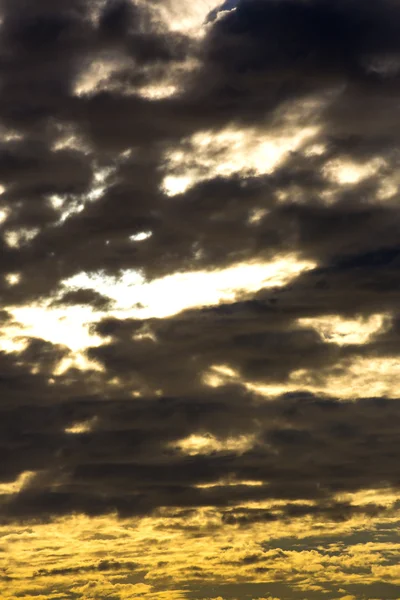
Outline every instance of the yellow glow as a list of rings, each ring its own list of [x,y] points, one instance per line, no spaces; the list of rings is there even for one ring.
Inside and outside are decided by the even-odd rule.
[[[6,242],[10,247],[14,248],[18,248],[25,243],[31,240],[39,233],[39,229],[33,228],[24,228],[19,230],[9,231],[4,234],[4,238]]]
[[[85,154],[89,154],[90,150],[83,138],[78,135],[67,128],[63,128],[60,135],[54,144],[53,143],[52,150],[55,152],[65,149],[72,149],[80,151]]]
[[[195,488],[200,489],[206,489],[218,487],[222,486],[225,487],[235,487],[239,486],[258,487],[265,485],[263,481],[251,480],[236,480],[232,481],[230,480],[222,479],[215,483],[205,484],[199,484],[194,486]]]
[[[203,382],[207,385],[211,387],[219,387],[227,384],[233,382],[237,383],[241,383],[240,378],[240,373],[227,365],[213,365],[207,372],[203,374]]]
[[[175,31],[179,31],[193,37],[201,37],[206,31],[205,22],[208,15],[211,11],[221,5],[221,2],[217,0],[198,0],[195,2],[188,2],[185,0],[166,0],[165,2],[155,4],[154,11],[158,18],[167,25],[170,30]]]
[[[174,95],[180,91],[179,85],[173,84],[169,84],[167,83],[163,85],[154,85],[143,87],[139,89],[139,94],[143,97],[152,100],[159,100],[170,97]]]
[[[326,152],[327,148],[326,146],[320,143],[314,143],[316,144],[312,144],[305,149],[305,156],[309,157],[316,156],[320,156],[324,154]]]
[[[87,358],[83,352],[75,351],[68,356],[62,359],[57,366],[52,375],[61,375],[70,369],[76,368],[83,371],[86,370],[93,370],[101,372],[103,371],[103,367],[99,363],[92,361]]]
[[[389,176],[382,178],[377,196],[379,200],[390,201],[392,199],[396,206],[398,206],[398,194],[400,186],[400,175],[397,170]]]
[[[76,423],[70,427],[65,429],[65,433],[74,434],[86,433],[91,431],[96,420],[96,418],[92,418],[94,419],[87,420],[82,422]]]
[[[89,202],[93,202],[101,198],[107,189],[110,177],[115,173],[116,167],[108,167],[101,169],[95,170],[93,174],[92,187],[88,193],[83,197],[76,197],[72,200],[66,196],[62,196],[56,194],[49,196],[48,200],[52,207],[60,213],[56,226],[65,222],[72,215],[80,213],[85,209],[85,205]]]
[[[345,399],[353,399],[365,397],[378,396],[396,397],[398,393],[398,383],[400,379],[400,362],[395,358],[358,358],[346,363],[338,363],[335,368],[340,372],[321,371],[317,373],[312,371],[300,370],[292,372],[284,384],[264,384],[253,381],[235,380],[250,390],[269,397],[281,394],[296,391],[300,389],[323,395],[332,395]],[[218,385],[222,385],[225,381],[221,381]]]
[[[146,283],[137,272],[127,272],[119,282],[105,277],[88,277],[85,273],[66,282],[72,289],[81,287],[92,288],[116,301],[116,308],[108,311],[106,315],[118,318],[146,318],[170,316],[188,308],[214,305],[224,301],[234,301],[238,294],[242,293],[285,284],[302,271],[314,267],[314,264],[304,261],[298,263],[293,255],[268,263],[244,263],[219,271],[176,274]],[[14,319],[13,323],[4,325],[0,330],[0,349],[7,352],[22,351],[27,347],[28,337],[37,337],[55,344],[60,344],[71,351],[56,367],[54,375],[61,375],[71,368],[102,371],[102,367],[95,362],[87,359],[84,352],[87,347],[99,345],[106,342],[106,338],[89,333],[90,325],[104,317],[104,312],[94,310],[89,306],[76,306],[54,307],[49,302],[6,308]],[[210,385],[221,385],[230,377],[234,376],[234,372],[229,373],[226,366],[216,365],[212,372],[204,376]],[[154,339],[152,332],[141,332],[139,335]]]
[[[163,190],[167,196],[172,196],[183,193],[198,182],[220,176],[229,176],[235,173],[239,173],[245,177],[270,173],[274,171],[289,153],[298,149],[308,140],[316,136],[319,130],[315,125],[307,127],[291,124],[291,127],[284,125],[282,129],[273,135],[254,130],[238,130],[228,129],[218,132],[206,131],[197,133],[189,140],[185,140],[185,152],[180,149],[169,152],[166,157],[167,163],[167,173],[163,183]]]
[[[249,315],[250,310],[193,311],[164,322],[122,323],[122,339],[92,335],[90,327],[104,318],[165,319],[183,311],[247,299],[259,290],[284,286],[317,264],[292,253],[261,263],[261,237],[268,237],[267,208],[253,208],[258,193],[243,207],[243,226],[251,240],[244,251],[222,257],[228,264],[254,251],[255,259],[218,270],[194,270],[208,254],[207,235],[199,236],[185,256],[189,270],[146,281],[142,271],[125,270],[120,278],[82,273],[63,282],[51,298],[23,306],[2,306],[5,325],[0,325],[0,351],[16,353],[3,358],[1,430],[11,425],[0,442],[1,458],[10,456],[10,468],[2,464],[3,474],[13,473],[14,481],[0,482],[0,600],[253,600],[308,599],[363,600],[393,595],[400,584],[400,506],[394,471],[396,399],[387,411],[372,406],[355,425],[359,434],[328,443],[347,414],[348,421],[374,396],[399,397],[400,365],[399,357],[364,357],[382,348],[348,348],[369,343],[391,327],[390,315],[378,312],[367,317],[343,318],[335,314],[299,319],[293,327],[311,328],[325,342],[320,356],[297,357],[309,367],[287,373],[295,348],[285,364],[284,341],[268,365],[266,349],[243,348],[233,334],[292,326],[298,282],[294,281],[294,304],[278,301],[265,316]],[[373,175],[385,214],[398,202],[400,172],[387,174],[392,166],[380,157],[360,164],[347,159],[328,160],[327,112],[319,119],[317,105],[296,99],[285,117],[287,102],[283,101],[258,129],[203,131],[180,141],[143,146],[133,134],[132,148],[118,154],[98,151],[115,166],[100,170],[94,160],[97,146],[86,126],[88,147],[71,126],[50,124],[48,149],[78,149],[90,165],[94,176],[87,195],[44,195],[59,221],[45,225],[31,253],[26,245],[40,230],[17,229],[18,209],[0,209],[9,260],[2,278],[4,297],[23,299],[26,277],[43,263],[42,277],[46,277],[46,241],[57,240],[49,252],[62,273],[71,272],[79,259],[73,236],[69,247],[61,223],[103,197],[113,180],[124,185],[122,161],[131,157],[136,169],[144,153],[151,163],[162,147],[168,150],[159,164],[166,222],[187,199],[181,195],[200,182],[236,175],[244,191],[248,178],[295,168],[282,192],[269,176],[259,203],[303,203],[313,211],[315,198],[296,170],[327,163],[320,202],[332,203]],[[105,90],[119,98],[133,94],[162,120],[175,102],[162,101],[187,89],[185,77],[199,66],[194,59],[141,64],[107,49],[101,57],[94,28],[86,46],[74,94],[83,97]],[[202,37],[213,27],[205,23],[208,13],[224,0],[125,0],[146,9],[152,32],[180,31],[191,38],[188,54],[203,57]],[[108,233],[101,243],[109,244],[105,267],[125,251],[155,262],[165,229],[126,229]],[[89,288],[116,302],[110,308],[56,304],[66,291]],[[396,56],[365,57],[364,69],[383,77],[398,75],[400,63]],[[17,356],[28,346],[30,336],[64,346],[66,356],[48,371],[58,351]],[[266,382],[286,374],[274,384],[246,380],[238,368],[266,355]],[[308,225],[278,205],[277,228],[282,214],[290,220],[288,246],[293,235],[300,244]],[[364,399],[356,406],[325,412],[318,398]],[[107,371],[84,356],[85,348],[116,341],[103,353]],[[88,9],[95,26],[104,6],[115,0],[94,0]],[[299,440],[285,440],[278,431],[303,429]],[[230,234],[228,214],[222,209],[218,227]],[[19,138],[23,147],[33,136],[4,134],[3,140]],[[257,86],[264,76],[261,72],[244,74]],[[128,37],[146,33],[134,22]],[[159,269],[167,273],[170,245]],[[233,331],[213,332],[213,313],[220,327]],[[300,393],[294,399],[274,397],[291,391]],[[135,87],[125,74],[148,85]],[[214,417],[225,402],[232,402],[228,410]],[[317,394],[313,401],[300,395],[307,391]],[[265,395],[261,398],[243,393],[247,389]],[[128,173],[127,186],[134,186],[134,173]],[[89,516],[71,512],[86,506]],[[306,419],[314,405],[321,412]],[[381,485],[380,489],[357,489],[361,486]],[[47,190],[46,178],[35,187]],[[123,54],[124,38],[115,44]],[[39,374],[37,378],[24,377],[28,371]],[[376,201],[367,194],[363,205]],[[274,373],[274,360],[282,361]]]
[[[126,271],[120,280],[100,276],[90,276],[83,273],[63,282],[67,287],[76,288],[82,287],[92,288],[114,300],[117,308],[107,314],[123,315],[140,318],[164,317],[172,315],[189,308],[214,305],[226,301],[234,301],[238,294],[286,284],[301,272],[316,267],[311,261],[298,261],[294,255],[289,255],[267,263],[254,262],[242,263],[220,270],[177,273],[146,283],[137,271]],[[141,307],[136,307],[139,302]]]
[[[350,344],[364,344],[375,334],[381,330],[387,320],[386,315],[382,314],[376,314],[364,319],[360,317],[357,319],[346,319],[333,315],[328,315],[321,317],[299,319],[298,322],[300,326],[315,328],[325,341],[341,345]]]
[[[328,179],[341,184],[355,184],[368,177],[376,174],[381,168],[385,166],[385,161],[380,158],[376,158],[364,164],[358,164],[344,161],[339,159],[335,159],[327,163],[324,168],[324,174]]]
[[[205,373],[203,377],[203,382],[210,387],[216,388],[221,386],[225,384],[226,383],[226,379],[225,378],[215,374],[211,373]]]
[[[329,375],[326,380],[325,384],[327,390],[332,390],[334,393],[343,397],[362,397],[381,396],[396,397],[398,394],[398,383],[400,380],[400,361],[396,358],[367,358],[354,360],[347,366],[345,374],[341,375]]]
[[[78,96],[86,96],[106,90],[117,92],[126,96],[133,95],[137,95],[150,100],[161,100],[172,96],[180,92],[182,88],[181,83],[181,78],[195,67],[195,61],[188,59],[182,63],[171,64],[168,73],[160,78],[154,83],[138,87],[124,82],[124,77],[119,81],[117,76],[113,81],[113,76],[122,70],[131,71],[136,68],[134,60],[120,54],[115,56],[104,56],[92,62],[86,69],[82,71],[77,81],[74,92]]]
[[[63,308],[54,308],[47,305],[37,305],[14,307],[10,311],[18,323],[14,325],[7,327],[5,332],[10,337],[23,334],[35,337],[40,337],[54,344],[62,344],[74,351],[80,350],[84,347],[91,345],[96,345],[102,341],[102,338],[89,333],[89,325],[93,320],[93,312],[90,307],[76,306],[70,306]]]
[[[7,142],[15,140],[20,140],[24,137],[23,134],[19,133],[15,130],[8,129],[8,130],[1,127],[0,130],[0,134],[3,142]],[[0,16],[0,25],[1,25],[3,21]]]
[[[396,527],[400,515],[398,510],[379,517],[373,517],[356,514],[347,520],[333,523],[317,516],[264,522],[247,523],[246,527],[221,524],[221,510],[214,507],[203,507],[192,511],[160,509],[159,513],[150,518],[117,520],[114,516],[88,517],[76,515],[31,527],[16,525],[1,528],[2,540],[7,546],[7,553],[0,556],[0,564],[13,579],[2,581],[2,600],[13,600],[17,597],[37,599],[44,590],[54,590],[46,598],[62,599],[72,587],[85,599],[95,600],[107,596],[127,599],[162,600],[184,599],[187,595],[181,593],[193,579],[192,566],[201,567],[201,579],[217,583],[258,582],[280,582],[283,578],[290,585],[303,584],[305,599],[311,586],[339,585],[345,588],[348,583],[377,583],[384,577],[396,576],[396,570],[383,572],[378,569],[385,564],[384,556],[388,554],[396,558],[400,549],[400,544],[388,541],[343,544],[344,536],[373,530],[380,526]],[[286,502],[244,502],[240,507],[279,512]],[[130,570],[122,568],[124,561],[134,561],[145,574],[144,582],[131,582],[127,576]],[[97,569],[98,561],[105,560],[121,562],[120,571],[107,572]],[[94,568],[72,574],[45,574],[40,570]],[[299,548],[298,543],[311,536],[316,541],[310,549]],[[293,548],[281,550],[279,541],[293,538]],[[255,568],[266,565],[268,569],[261,576]],[[248,556],[260,558],[254,563],[245,563]],[[260,551],[260,546],[267,542],[272,542],[271,547]],[[357,568],[350,572],[351,567],[364,567],[361,571]],[[196,537],[192,531],[202,534]],[[366,576],[366,567],[371,569]]]
[[[21,336],[20,330],[12,327],[4,327],[0,329],[0,351],[9,352],[21,352],[26,348],[28,343],[25,336]]]
[[[300,272],[314,267],[314,264],[304,261],[298,263],[293,255],[268,263],[243,263],[218,271],[175,274],[145,284],[138,272],[126,272],[122,279],[116,282],[110,278],[92,277],[83,274],[65,282],[73,289],[81,287],[92,288],[116,301],[116,308],[108,311],[106,315],[118,318],[146,318],[170,316],[188,308],[215,305],[225,301],[234,301],[238,294],[281,285],[286,283]],[[13,323],[4,325],[0,331],[0,349],[9,352],[25,350],[27,343],[27,337],[37,337],[55,344],[60,344],[71,351],[56,367],[54,375],[61,375],[71,368],[102,371],[102,367],[93,361],[89,361],[84,353],[86,348],[106,343],[107,339],[89,332],[90,325],[103,318],[104,312],[94,310],[89,306],[76,306],[54,307],[48,301],[41,304],[33,304],[25,306],[6,307],[14,319]],[[221,385],[234,376],[233,370],[230,374],[226,366],[216,365],[212,371],[205,375],[205,381],[210,385]],[[155,339],[153,333],[144,331],[138,335]]]
[[[169,196],[173,196],[184,193],[188,189],[193,185],[193,179],[189,176],[177,176],[171,175],[164,178],[163,183],[163,189],[165,193]]]
[[[56,195],[51,195],[53,196],[49,197],[49,201],[51,205],[54,209],[60,209],[63,205],[65,201],[65,200],[62,196]]]
[[[210,434],[204,435],[196,435],[194,434],[186,438],[175,443],[170,443],[171,447],[178,449],[185,454],[190,455],[210,454],[214,451],[230,451],[238,453],[242,453],[251,448],[254,443],[255,437],[242,435],[235,438],[231,437],[223,439],[218,439],[214,436]]]
[[[248,220],[248,224],[255,225],[259,224],[268,213],[269,211],[266,209],[256,209],[250,213]]]
[[[76,83],[74,93],[78,96],[84,96],[103,89],[108,88],[107,84],[113,73],[124,67],[129,68],[135,67],[134,66],[133,62],[127,58],[119,55],[114,57],[110,56],[106,56],[99,60],[94,61],[84,70],[80,74]]]
[[[18,478],[14,481],[10,483],[0,483],[0,495],[16,494],[26,485],[35,474],[35,471],[26,471],[21,473]]]
[[[234,377],[238,375],[238,372],[226,365],[213,365],[212,370],[222,375],[224,375],[230,377]]]
[[[10,213],[9,209],[3,208],[4,209],[0,209],[0,224],[4,222],[6,220]],[[4,186],[0,186],[0,194],[5,192],[5,188],[2,187]]]
[[[5,276],[5,278],[7,282],[10,286],[16,285],[20,282],[21,278],[21,274],[19,273],[10,273]]]
[[[364,489],[354,493],[339,494],[334,498],[339,501],[345,501],[358,506],[364,506],[372,503],[389,507],[397,501],[399,497],[395,490],[392,490],[383,488],[381,489]]]
[[[104,338],[89,333],[90,323],[101,318],[94,315],[90,307],[69,306],[64,308],[54,308],[46,304],[29,306],[7,307],[9,311],[15,320],[12,324],[6,324],[0,330],[0,350],[7,352],[20,352],[26,349],[30,337],[36,337],[69,348],[72,352],[60,361],[54,371],[54,375],[60,375],[70,368],[75,367],[82,370],[103,370],[95,361],[89,361],[83,352],[86,347],[99,345],[104,342]],[[34,366],[32,372],[38,372]]]
[[[137,234],[132,235],[128,238],[132,241],[143,241],[151,237],[152,233],[153,232],[148,231],[144,231]]]

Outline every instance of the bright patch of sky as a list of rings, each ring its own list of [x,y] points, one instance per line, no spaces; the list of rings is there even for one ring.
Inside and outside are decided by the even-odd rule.
[[[120,279],[99,275],[94,276],[84,273],[79,274],[64,282],[70,289],[91,288],[116,301],[116,309],[130,311],[131,315],[140,318],[164,317],[173,315],[185,309],[201,306],[208,306],[224,302],[234,301],[237,295],[243,292],[255,292],[265,287],[273,287],[283,285],[302,271],[313,268],[315,264],[310,261],[298,261],[295,256],[289,255],[267,263],[254,262],[242,263],[220,270],[177,273],[148,282],[136,271],[126,271]]]
[[[173,31],[178,31],[193,37],[200,37],[206,30],[206,26],[210,13],[212,14],[220,8],[224,3],[216,0],[198,0],[195,2],[189,2],[186,0],[167,0],[159,4],[154,7],[155,13],[161,21],[168,24],[168,28]],[[225,10],[234,8],[235,1],[231,1],[229,7],[222,6]]]
[[[199,132],[183,144],[182,149],[177,148],[166,155],[167,162],[166,175],[163,181],[163,190],[168,196],[172,196],[183,193],[198,182],[216,177],[225,177],[238,173],[244,177],[272,173],[288,155],[316,136],[318,132],[318,127],[299,127],[289,130],[285,129],[278,134],[270,134],[260,131],[236,130],[228,129],[217,133],[213,132]]]
[[[115,307],[107,312],[95,311],[89,306],[71,306],[59,307],[51,306],[51,301],[23,306],[6,308],[15,319],[14,323],[5,325],[0,332],[0,350],[8,352],[24,350],[28,336],[41,338],[54,344],[61,344],[72,350],[72,356],[64,359],[57,369],[58,374],[71,366],[96,368],[95,364],[89,363],[83,356],[84,349],[90,346],[96,346],[104,342],[104,338],[94,335],[90,331],[90,325],[107,315],[119,318],[136,318],[143,319],[155,317],[160,318],[167,317],[189,308],[216,305],[222,302],[232,302],[242,293],[255,292],[263,288],[282,286],[303,271],[313,268],[314,264],[308,261],[298,261],[295,256],[289,255],[268,263],[243,263],[221,270],[178,273],[148,282],[136,271],[126,271],[120,280],[102,275],[93,276],[82,273],[64,282],[65,290],[93,289],[115,301]]]

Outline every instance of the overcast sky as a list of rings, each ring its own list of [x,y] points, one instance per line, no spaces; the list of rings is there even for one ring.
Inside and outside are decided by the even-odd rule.
[[[229,0],[222,5],[210,0],[0,0],[0,596],[2,600],[392,600],[400,599],[400,207],[400,3],[396,0]]]

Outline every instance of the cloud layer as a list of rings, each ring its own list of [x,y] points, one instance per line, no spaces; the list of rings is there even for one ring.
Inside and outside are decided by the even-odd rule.
[[[123,0],[2,0],[0,7],[0,283],[1,310],[0,394],[0,523],[18,566],[3,565],[4,598],[169,598],[319,598],[394,598],[400,582],[393,557],[398,551],[394,532],[398,521],[400,402],[398,395],[399,368],[400,244],[399,178],[400,6],[395,1],[241,0],[218,5],[205,0],[192,8],[178,0],[166,3]],[[76,562],[62,558],[62,544],[52,551],[39,545],[40,532],[62,532],[66,522],[75,522],[93,544]],[[29,572],[22,569],[28,551],[21,541],[30,527],[45,562]],[[148,559],[139,560],[147,534],[130,540],[137,550],[127,553],[121,523],[150,529]],[[177,538],[170,551],[182,568],[180,575],[152,546],[166,544],[163,531]],[[98,545],[105,527],[115,528],[118,552],[106,556]],[[255,283],[244,277],[244,271],[279,264],[281,269]],[[203,291],[228,271],[235,280],[206,298]],[[179,550],[206,539],[210,545],[209,563],[204,545],[198,559]],[[82,320],[76,337],[60,334],[75,315]],[[228,557],[219,560],[223,540],[234,532],[240,542],[226,542]],[[27,314],[40,314],[41,323],[29,324]],[[369,540],[351,541],[358,531]],[[196,293],[195,274],[203,276]]]

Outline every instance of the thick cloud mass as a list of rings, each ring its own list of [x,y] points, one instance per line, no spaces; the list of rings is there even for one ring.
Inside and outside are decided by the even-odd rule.
[[[391,519],[398,509],[400,409],[399,397],[400,307],[400,4],[393,0],[242,0],[211,7],[197,33],[186,26],[179,3],[84,0],[2,0],[0,34],[0,284],[2,341],[0,359],[0,520],[3,526],[52,523],[56,518],[76,516],[132,518],[215,509],[220,528],[243,529],[308,519],[337,526],[353,519]],[[278,283],[250,291],[239,281],[229,300],[196,306],[162,318],[141,318],[134,288],[125,288],[132,307],[118,312],[118,302],[108,297],[106,281],[120,282],[134,270],[146,285],[166,276],[194,272],[211,273],[240,264],[270,263],[279,259],[310,265]],[[14,311],[36,307],[92,315],[91,338],[75,364],[68,339],[54,342],[47,320],[9,345],[17,325]],[[52,577],[104,571],[137,570],[137,564],[123,556],[116,562],[97,557],[85,565],[44,567],[37,576]],[[257,564],[257,554],[236,559],[241,566]],[[84,274],[87,282],[70,288],[68,280]],[[391,494],[392,503],[378,499],[383,490]],[[167,297],[158,297],[159,307],[168,306]]]

